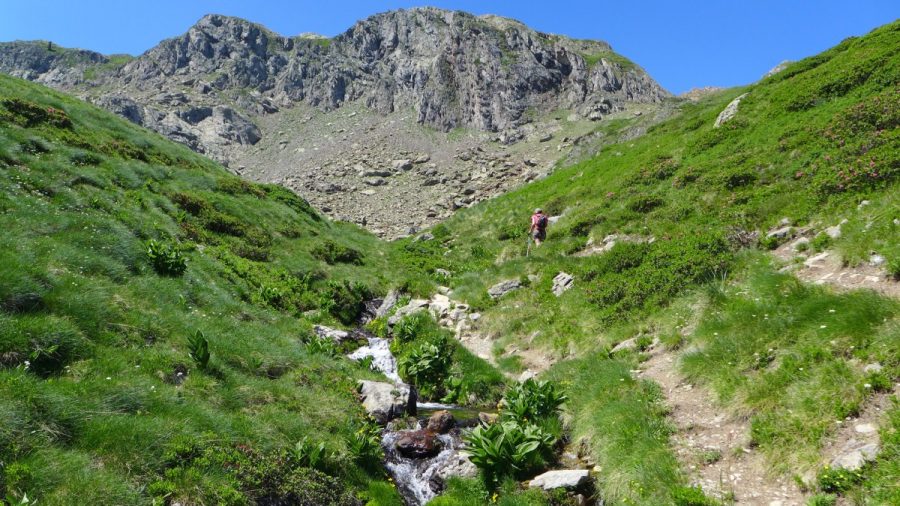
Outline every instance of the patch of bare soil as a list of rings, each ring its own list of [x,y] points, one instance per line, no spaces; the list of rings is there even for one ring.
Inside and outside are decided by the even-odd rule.
[[[883,267],[866,264],[854,267],[845,266],[838,253],[831,251],[825,251],[809,255],[797,251],[797,243],[802,237],[784,244],[772,252],[776,258],[789,263],[784,269],[791,272],[800,279],[815,284],[826,284],[843,290],[864,289],[870,289],[887,296],[900,298],[900,282],[892,278]],[[802,262],[796,262],[797,257],[802,258]]]
[[[707,494],[725,501],[743,505],[788,506],[805,504],[804,495],[790,477],[772,475],[763,455],[750,446],[750,420],[730,414],[714,403],[709,392],[685,381],[677,370],[677,355],[656,345],[650,352],[650,357],[642,366],[641,377],[652,380],[660,385],[670,409],[670,420],[678,428],[673,440],[676,453],[694,485],[700,485]]]

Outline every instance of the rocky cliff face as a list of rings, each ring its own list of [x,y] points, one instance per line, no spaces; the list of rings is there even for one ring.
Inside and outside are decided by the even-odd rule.
[[[281,118],[284,111],[299,108],[329,113],[350,105],[383,116],[412,113],[417,124],[445,132],[459,127],[492,134],[484,139],[504,145],[518,143],[534,133],[534,120],[552,111],[566,110],[569,120],[597,121],[630,105],[658,103],[670,95],[637,66],[618,55],[605,42],[576,40],[537,32],[511,19],[420,7],[374,15],[332,39],[314,36],[283,37],[246,20],[209,14],[182,35],[165,41],[135,59],[111,58],[93,52],[62,49],[48,50],[46,42],[0,43],[0,71],[69,91],[227,164],[253,165],[257,161],[272,161],[272,156],[254,158],[248,154],[261,152],[253,148],[265,135],[291,135],[291,130],[265,118]],[[257,176],[277,181],[293,175],[284,171],[258,171]],[[280,156],[279,167],[290,167],[292,158]]]

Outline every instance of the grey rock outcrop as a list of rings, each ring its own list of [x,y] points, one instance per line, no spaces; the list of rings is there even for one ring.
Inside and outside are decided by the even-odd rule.
[[[529,481],[529,488],[540,488],[549,491],[559,488],[563,488],[569,490],[574,490],[584,486],[590,481],[589,471],[585,470],[554,470],[542,474]]]
[[[319,337],[325,339],[330,339],[338,343],[342,342],[350,337],[349,332],[320,325],[315,325],[313,329],[315,334]]]
[[[561,296],[562,294],[573,286],[574,282],[574,277],[569,274],[564,272],[560,272],[553,280],[552,291],[557,297]]]
[[[488,295],[493,299],[497,299],[521,287],[521,282],[515,278],[511,280],[505,280],[494,285],[488,289]]]
[[[405,385],[401,385],[363,380],[359,380],[358,385],[358,390],[363,406],[367,413],[379,423],[385,424],[392,419],[405,415],[409,410],[410,405],[414,406],[416,402],[410,389]]]
[[[511,19],[430,8],[416,8],[373,15],[333,38],[284,37],[246,20],[219,15],[206,15],[182,35],[164,41],[137,58],[114,60],[98,53],[60,48],[48,52],[45,42],[0,43],[0,71],[78,93],[133,119],[144,118],[143,124],[203,152],[226,158],[220,146],[236,142],[253,144],[258,132],[246,124],[251,116],[264,115],[300,102],[328,111],[356,101],[382,113],[408,108],[416,109],[418,122],[446,130],[461,126],[490,131],[501,131],[523,124],[525,110],[578,109],[585,117],[619,110],[628,102],[659,102],[670,95],[637,66],[623,63],[606,42],[577,40],[541,33]],[[125,110],[102,98],[110,87],[124,93],[143,113],[137,114],[131,105]],[[192,119],[212,109],[214,123],[201,126]],[[229,103],[241,110],[215,112],[215,107]],[[402,170],[410,170],[412,162],[403,159]]]
[[[876,458],[879,450],[879,445],[876,443],[869,443],[841,454],[831,462],[831,467],[853,471],[860,469],[868,462]]]
[[[726,107],[717,117],[713,127],[718,128],[725,123],[731,120],[737,113],[740,102],[746,97],[747,93],[740,95],[731,101]]]

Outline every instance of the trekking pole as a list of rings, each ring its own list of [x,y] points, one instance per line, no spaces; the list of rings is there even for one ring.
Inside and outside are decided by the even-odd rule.
[[[527,238],[526,249],[526,257],[530,257],[530,251],[533,239],[532,236],[531,232],[529,231]]]

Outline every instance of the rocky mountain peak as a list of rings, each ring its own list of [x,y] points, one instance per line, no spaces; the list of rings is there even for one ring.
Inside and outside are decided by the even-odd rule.
[[[336,37],[284,36],[244,19],[216,14],[206,15],[181,35],[163,41],[137,58],[112,59],[94,52],[79,53],[77,58],[43,54],[39,44],[0,44],[0,71],[66,90],[259,179],[284,183],[339,218],[372,224],[371,215],[386,217],[378,226],[386,235],[397,235],[444,216],[455,208],[493,196],[546,170],[574,143],[568,133],[590,131],[592,123],[632,107],[657,104],[670,96],[643,69],[618,54],[605,42],[574,39],[540,32],[509,18],[424,7],[380,13],[361,20]],[[431,158],[400,178],[390,176],[395,161]],[[392,205],[412,194],[430,197],[397,214]],[[438,142],[432,132],[471,131],[465,143],[446,138]],[[514,163],[503,150],[516,143],[532,143]],[[554,133],[561,134],[555,151],[548,149]],[[371,202],[386,202],[376,209]]]

